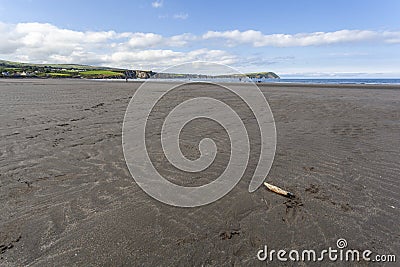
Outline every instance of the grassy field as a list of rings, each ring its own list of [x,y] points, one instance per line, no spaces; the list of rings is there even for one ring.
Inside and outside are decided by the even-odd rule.
[[[124,76],[124,74],[120,72],[111,71],[107,70],[92,70],[88,71],[80,72],[78,73],[83,77],[120,77]]]
[[[63,73],[56,73],[52,72],[54,73],[48,73],[49,76],[54,77],[69,77],[73,76],[71,74]]]
[[[79,74],[84,76],[91,75],[97,75],[114,76],[121,76],[125,75],[123,73],[109,70],[87,70],[89,71],[85,71],[79,72]]]

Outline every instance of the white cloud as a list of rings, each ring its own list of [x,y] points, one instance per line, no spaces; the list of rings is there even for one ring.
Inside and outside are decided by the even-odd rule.
[[[229,64],[234,63],[235,57],[223,50],[195,49],[183,52],[172,49],[185,46],[199,38],[189,33],[172,36],[164,36],[155,33],[129,32],[118,33],[113,31],[89,31],[85,32],[63,29],[50,24],[42,23],[28,23],[10,24],[0,23],[0,58],[18,61],[42,63],[78,63],[131,68],[136,67],[151,69],[162,68],[174,64],[197,60],[206,60]]]
[[[166,19],[170,18],[178,20],[186,20],[189,16],[189,14],[187,13],[177,13],[171,16],[167,14],[161,15],[158,16],[159,19]]]
[[[198,40],[198,36],[197,38],[195,35],[188,33],[183,33],[185,34],[177,35],[173,36],[166,39],[166,44],[170,46],[180,47],[189,44],[189,42],[192,42]]]
[[[156,50],[130,51],[115,52],[110,55],[105,56],[104,60],[106,65],[119,66],[129,68],[135,68],[150,69],[158,71],[170,66],[187,62],[198,61],[210,61],[222,64],[233,64],[237,58],[222,50],[217,50],[199,49],[187,52],[182,52],[170,50],[154,49]]]
[[[179,14],[174,14],[173,17],[175,19],[187,20],[186,19],[190,16],[186,13],[177,13]]]
[[[163,0],[157,0],[153,2],[152,3],[152,7],[157,8],[161,8],[163,5]]]
[[[137,48],[154,47],[161,44],[162,43],[164,38],[160,35],[152,33],[136,33],[132,34],[128,42],[129,47],[132,48]]]
[[[250,30],[244,31],[232,30],[234,31],[225,31],[221,32],[217,31],[209,31],[202,36],[205,40],[218,38],[225,40],[227,45],[232,46],[242,44],[249,44],[255,47],[268,46],[282,47],[305,46],[312,46],[340,43],[357,42],[375,40],[384,37],[388,42],[390,39],[389,34],[384,32],[379,32],[364,30],[343,30],[332,32],[321,32],[290,34],[274,34],[266,35],[259,31]],[[394,32],[390,35],[393,39]]]
[[[387,32],[383,32],[383,36],[385,39],[387,43],[400,43],[400,32],[396,32],[386,31]]]

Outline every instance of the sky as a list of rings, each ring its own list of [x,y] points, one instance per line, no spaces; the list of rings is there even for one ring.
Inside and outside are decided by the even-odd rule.
[[[0,59],[34,63],[73,63],[159,71],[176,64],[195,61],[208,61],[229,65],[243,72],[272,71],[284,78],[365,78],[400,78],[400,0],[362,1],[355,0],[317,1],[306,0],[252,1],[186,1],[180,0],[89,1],[0,0]]]

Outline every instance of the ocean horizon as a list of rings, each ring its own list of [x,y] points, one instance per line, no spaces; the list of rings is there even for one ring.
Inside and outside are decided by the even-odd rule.
[[[400,84],[400,78],[333,78],[335,79],[329,78],[310,78],[312,79],[306,78],[283,78],[279,79],[270,79],[263,82],[268,82],[291,83],[306,83],[327,84]]]
[[[310,78],[312,79],[304,78],[282,78],[280,79],[250,79],[252,81],[258,83],[293,83],[316,84],[400,84],[400,78],[345,78],[334,78],[336,79],[328,78]],[[149,79],[149,81],[159,82],[172,81],[170,82],[183,81],[199,81],[222,82],[245,82],[250,80],[248,79],[230,78],[192,78],[190,79]],[[121,79],[106,79],[112,81],[121,81]],[[146,81],[145,79],[131,79],[129,80]]]

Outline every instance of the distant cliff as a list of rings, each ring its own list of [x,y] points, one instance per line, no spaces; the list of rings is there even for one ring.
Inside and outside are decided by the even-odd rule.
[[[255,73],[238,74],[216,75],[210,75],[192,74],[188,74],[166,73],[155,73],[153,77],[153,78],[160,79],[182,79],[187,78],[191,79],[212,78],[237,78],[237,79],[246,77],[246,76],[252,79],[279,79],[280,77],[276,74],[273,72],[259,72]]]
[[[264,78],[269,79],[280,79],[280,78],[276,73],[272,72],[259,72],[255,73],[246,73],[245,75],[249,77],[249,78],[262,79]]]

